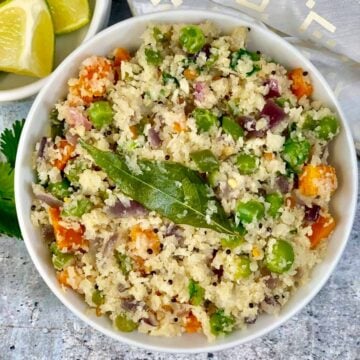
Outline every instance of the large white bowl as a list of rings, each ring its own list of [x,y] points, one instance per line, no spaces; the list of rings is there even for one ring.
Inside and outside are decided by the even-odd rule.
[[[65,35],[56,36],[55,55],[54,64],[55,68],[74,50],[82,43],[88,40],[105,27],[108,23],[111,9],[111,0],[89,0],[90,10],[92,15],[90,23],[78,30]],[[5,102],[24,99],[38,93],[44,86],[49,77],[39,79],[34,77],[20,75],[9,73],[0,73],[0,102]]]
[[[132,18],[108,28],[80,47],[61,64],[35,100],[27,119],[19,145],[15,175],[15,188],[16,204],[19,221],[25,243],[33,262],[46,283],[57,297],[76,315],[94,328],[111,337],[131,345],[135,345],[156,351],[177,352],[188,352],[217,351],[249,341],[263,335],[279,326],[301,309],[313,298],[326,282],[341,256],[351,230],[355,212],[357,188],[357,170],[354,148],[350,132],[336,98],[328,85],[315,67],[295,48],[275,34],[254,23],[248,22],[235,17],[204,11],[170,11]],[[278,316],[261,315],[257,322],[244,331],[237,331],[224,338],[209,344],[202,335],[186,335],[174,338],[163,338],[153,337],[135,332],[131,333],[123,333],[115,331],[106,317],[98,317],[89,314],[87,306],[82,298],[71,291],[64,292],[57,282],[47,246],[42,241],[38,229],[34,228],[30,220],[30,209],[32,198],[31,183],[34,177],[31,165],[31,157],[35,144],[45,133],[48,127],[48,114],[54,103],[65,95],[67,90],[66,83],[68,78],[76,74],[81,61],[92,54],[103,55],[107,54],[114,48],[120,46],[135,50],[140,43],[140,36],[149,23],[160,22],[174,23],[183,22],[197,23],[206,20],[212,21],[225,31],[229,31],[235,26],[242,25],[252,27],[249,36],[249,47],[254,50],[258,49],[290,68],[301,66],[309,72],[315,89],[314,96],[336,112],[341,120],[342,124],[341,132],[331,146],[331,163],[335,165],[339,179],[339,187],[332,201],[332,211],[337,221],[337,227],[329,243],[327,253],[323,262],[314,269],[310,282],[295,292],[290,300]]]

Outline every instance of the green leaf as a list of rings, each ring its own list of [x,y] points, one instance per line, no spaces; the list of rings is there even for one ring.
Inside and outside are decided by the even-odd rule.
[[[17,219],[14,196],[14,171],[9,163],[0,163],[0,234],[3,234],[20,238],[21,234]]]
[[[221,233],[226,233],[230,234],[234,233],[234,228],[227,218],[225,213],[220,204],[214,196],[210,194],[210,190],[200,177],[198,173],[186,167],[176,163],[164,162],[155,162],[147,160],[139,160],[138,163],[142,173],[136,174],[129,169],[123,157],[114,153],[102,151],[80,140],[80,143],[88,152],[92,157],[94,161],[122,191],[126,195],[140,203],[148,209],[154,211],[178,224],[185,224],[201,228],[209,228]],[[192,205],[188,203],[189,198],[195,199],[193,187],[190,191],[186,189],[184,194],[183,184],[189,185],[189,183],[194,184],[200,200],[200,204]],[[210,201],[216,206],[210,218],[207,210]]]
[[[13,169],[15,166],[16,154],[19,141],[20,137],[25,121],[25,119],[22,120],[18,120],[13,124],[12,129],[5,129],[3,133],[0,136],[0,150],[4,155]]]

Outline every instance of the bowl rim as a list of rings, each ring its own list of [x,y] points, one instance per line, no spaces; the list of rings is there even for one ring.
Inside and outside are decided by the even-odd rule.
[[[42,78],[24,86],[8,90],[0,90],[0,103],[5,102],[15,101],[25,99],[39,92],[43,88],[54,72],[61,64],[65,59],[51,72],[51,74],[44,78]],[[80,46],[96,34],[105,26],[109,16],[111,7],[111,0],[96,0],[91,20],[89,26],[88,30],[84,38],[80,44]],[[68,56],[72,54],[70,53]]]
[[[344,240],[333,259],[329,268],[309,294],[300,300],[293,309],[280,319],[275,319],[273,323],[256,332],[223,344],[210,343],[205,347],[190,348],[166,347],[148,344],[144,344],[139,341],[123,337],[122,334],[104,328],[74,306],[66,297],[58,285],[54,285],[38,261],[25,226],[25,218],[29,216],[28,210],[22,205],[21,194],[23,189],[21,185],[21,159],[28,150],[25,146],[26,138],[37,109],[41,104],[45,95],[50,89],[57,76],[61,73],[63,68],[71,67],[72,59],[82,52],[86,45],[82,44],[56,68],[50,80],[40,92],[36,98],[30,110],[20,139],[15,170],[15,191],[16,207],[20,227],[27,250],[34,264],[42,278],[51,290],[64,305],[74,314],[88,325],[108,336],[129,345],[153,351],[168,353],[186,353],[190,354],[221,351],[253,340],[262,336],[279,327],[301,310],[313,299],[325,284],[333,272],[341,257],[348,241],[355,217],[357,200],[355,195],[349,204],[350,214],[347,220],[347,225],[343,235]],[[176,14],[179,18],[186,19],[186,14],[196,15],[198,18],[221,19],[231,18],[240,22],[245,26],[250,26],[260,32],[269,33],[280,40],[282,47],[290,49],[306,63],[307,67],[311,72],[323,85],[330,97],[334,108],[338,113],[341,119],[342,129],[345,135],[346,141],[349,145],[353,144],[352,136],[344,114],[332,90],[325,79],[313,64],[294,46],[269,29],[265,29],[260,25],[231,15],[205,10],[169,10],[133,17],[119,22],[105,29],[92,38],[89,43],[95,42],[99,38],[106,37],[116,29],[125,23],[161,21],[161,16],[170,16]],[[351,165],[356,168],[357,164],[354,146],[349,146],[349,153]],[[358,189],[358,174],[354,170],[351,177],[351,183],[357,195]]]

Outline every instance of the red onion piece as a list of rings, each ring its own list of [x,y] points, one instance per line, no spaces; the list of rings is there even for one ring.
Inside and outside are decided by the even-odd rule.
[[[312,204],[312,206],[310,207],[305,206],[305,220],[309,221],[310,222],[316,222],[320,215],[320,206],[316,205],[317,204]]]
[[[48,206],[53,207],[59,207],[63,205],[63,202],[61,201],[51,194],[48,193],[42,190],[38,187],[34,187],[33,191],[36,199],[37,199],[47,204]]]
[[[119,217],[142,216],[146,215],[148,212],[141,204],[133,200],[129,200],[129,204],[125,204],[119,200],[113,206],[108,208],[108,211],[111,215]]]
[[[46,137],[42,137],[42,138],[39,145],[38,153],[38,157],[43,158],[45,148],[47,143],[47,139]]]
[[[269,119],[269,127],[272,128],[281,122],[285,117],[285,113],[282,108],[275,103],[271,100],[268,100],[264,106],[260,114],[260,115]]]
[[[271,98],[278,97],[281,95],[280,92],[278,81],[276,79],[270,78],[264,84],[264,85],[268,85],[269,89],[269,91],[267,95],[265,97],[266,99]]]
[[[68,111],[68,115],[65,120],[70,126],[84,126],[85,130],[89,130],[93,127],[91,123],[85,115],[79,110],[75,108],[71,107],[70,107]]]
[[[287,177],[283,175],[279,175],[278,177],[277,175],[275,182],[276,180],[276,185],[277,185],[279,189],[282,194],[287,194],[290,190],[290,185],[289,181]]]
[[[150,128],[148,132],[148,137],[150,144],[153,148],[158,148],[161,144],[162,142],[160,138],[159,134],[155,129],[151,128]]]
[[[73,135],[69,132],[67,132],[65,136],[67,141],[70,143],[70,144],[75,146],[77,144],[79,137],[78,135]]]
[[[253,117],[245,116],[241,116],[237,118],[238,125],[239,124],[247,133],[247,137],[256,137],[261,138],[265,136],[268,129],[268,127],[266,127],[260,130],[256,130],[256,121]]]
[[[200,102],[204,100],[205,95],[204,93],[206,86],[207,85],[203,82],[196,82],[194,85],[195,90],[194,95],[195,99]]]

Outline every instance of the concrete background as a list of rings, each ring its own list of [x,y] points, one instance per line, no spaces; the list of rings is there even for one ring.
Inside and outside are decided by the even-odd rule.
[[[360,232],[360,208],[358,204],[355,224],[347,248],[333,275],[313,301],[298,314],[280,328],[261,338],[246,344],[223,352],[194,355],[173,355],[151,352],[127,346],[104,336],[86,325],[75,317],[60,303],[43,282],[33,265],[22,241],[0,236],[0,359],[79,359],[83,360],[124,359],[128,360],[153,359],[183,360],[188,359],[204,360],[209,359],[240,359],[251,360],[274,359],[295,360],[316,359],[334,359],[349,360],[360,359],[360,282],[359,278],[360,258],[359,236]],[[33,100],[28,100],[4,105],[0,105],[0,131],[16,119],[25,117]],[[131,16],[125,0],[113,1],[111,24]]]

